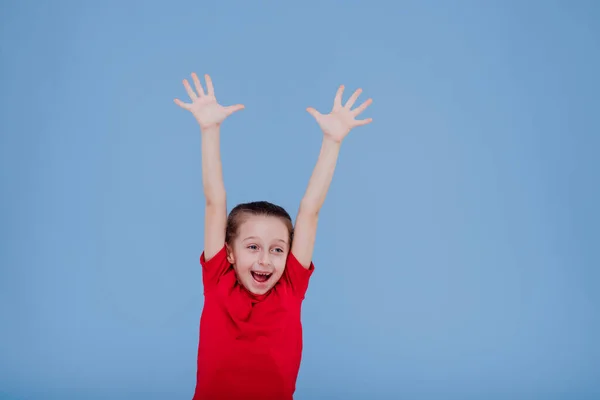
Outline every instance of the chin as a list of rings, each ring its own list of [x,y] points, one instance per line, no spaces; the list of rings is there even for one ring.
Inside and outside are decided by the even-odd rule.
[[[249,290],[252,294],[257,295],[263,295],[267,293],[271,288],[262,289],[258,290],[255,288],[250,287]]]
[[[266,286],[262,285],[258,286],[253,283],[255,282],[251,282],[247,287],[248,290],[252,293],[257,295],[261,295],[266,293],[275,285],[268,285]]]

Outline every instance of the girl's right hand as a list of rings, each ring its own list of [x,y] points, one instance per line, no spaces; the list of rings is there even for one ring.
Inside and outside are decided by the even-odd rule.
[[[244,109],[244,105],[240,104],[229,106],[223,106],[218,103],[215,96],[212,81],[208,74],[205,75],[207,93],[205,94],[196,72],[191,74],[195,84],[197,95],[191,88],[189,83],[185,78],[183,81],[184,86],[192,102],[190,103],[185,103],[178,99],[174,99],[175,104],[186,110],[190,111],[196,119],[199,124],[202,131],[210,130],[212,128],[217,128],[228,116],[237,111]]]

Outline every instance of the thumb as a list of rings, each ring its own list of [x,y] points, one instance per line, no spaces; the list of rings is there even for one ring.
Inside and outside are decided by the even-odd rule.
[[[237,104],[235,105],[234,105],[226,107],[225,108],[227,115],[230,115],[245,108],[245,106],[241,104]]]
[[[317,118],[321,116],[321,114],[315,109],[311,107],[309,107],[305,110],[315,118]]]

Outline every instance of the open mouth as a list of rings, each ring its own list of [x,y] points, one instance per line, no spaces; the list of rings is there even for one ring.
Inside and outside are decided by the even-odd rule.
[[[251,274],[254,280],[259,283],[264,283],[268,281],[272,275],[272,273],[260,272],[255,271],[251,271]]]

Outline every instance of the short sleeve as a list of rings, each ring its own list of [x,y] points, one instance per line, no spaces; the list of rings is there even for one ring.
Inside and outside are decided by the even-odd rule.
[[[288,255],[284,277],[291,289],[293,294],[301,299],[304,299],[308,286],[310,278],[314,270],[314,265],[312,261],[308,269],[303,267],[293,254],[291,251]]]
[[[224,246],[220,251],[207,261],[205,258],[205,252],[203,251],[200,257],[200,263],[202,267],[202,274],[204,289],[205,293],[216,287],[220,277],[229,269],[230,265],[227,259],[226,247]]]

